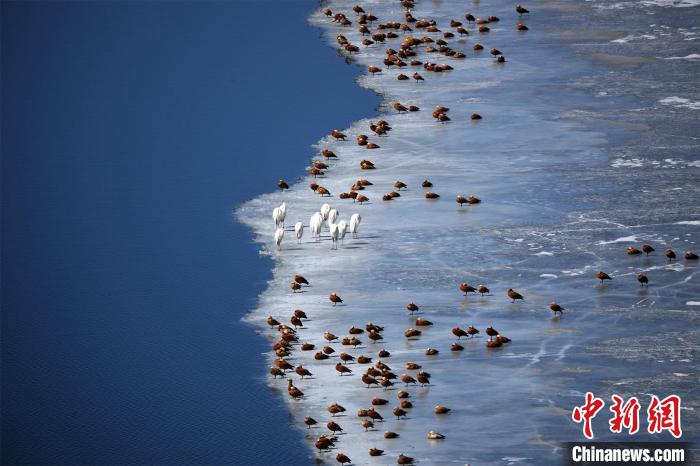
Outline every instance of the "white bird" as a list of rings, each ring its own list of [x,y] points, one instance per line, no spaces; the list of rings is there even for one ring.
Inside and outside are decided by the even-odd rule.
[[[357,238],[358,229],[362,219],[359,213],[356,213],[351,216],[350,223],[350,230],[352,233],[353,238]]]
[[[335,209],[331,209],[329,212],[327,221],[330,229],[330,224],[335,223],[339,215],[337,210]]]
[[[327,220],[329,213],[331,209],[330,205],[326,203],[325,203],[321,206],[320,213],[321,211],[322,218],[324,221]]]
[[[294,228],[298,242],[299,243],[301,243],[301,241],[303,234],[304,227],[302,222],[297,222],[294,227]]]
[[[279,210],[281,218],[282,227],[284,227],[284,222],[286,217],[287,205],[284,201],[279,207]]]
[[[273,209],[272,213],[272,217],[275,222],[275,227],[278,228],[283,221],[282,218],[282,214],[279,207],[277,207]]]
[[[284,229],[282,228],[278,228],[275,233],[274,237],[278,250],[281,249],[281,243],[284,236]]]
[[[332,249],[337,249],[337,241],[339,236],[339,232],[338,225],[335,223],[331,223],[329,226],[330,234],[332,241],[332,245],[333,243]]]
[[[342,243],[343,241],[347,231],[347,225],[345,221],[341,220],[338,224],[339,236]]]
[[[309,226],[311,230],[312,237],[320,239],[321,227],[323,221],[321,212],[315,212],[311,217],[309,222]]]

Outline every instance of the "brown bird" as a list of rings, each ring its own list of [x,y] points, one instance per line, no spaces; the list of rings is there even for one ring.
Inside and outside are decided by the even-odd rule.
[[[366,419],[362,421],[361,425],[365,428],[365,432],[374,427],[374,426],[373,422],[368,419]]]
[[[340,376],[342,376],[347,373],[351,373],[353,371],[341,363],[337,363],[335,367],[336,371],[340,373]]]
[[[329,165],[325,163],[319,161],[315,161],[314,163],[313,161],[314,168],[317,169],[319,175],[320,174],[325,174],[321,170],[329,168]]]
[[[686,260],[698,260],[698,255],[692,251],[687,251],[684,256]]]
[[[637,255],[641,254],[641,251],[631,246],[630,245],[627,249],[627,254],[630,255]]]
[[[400,407],[404,409],[409,409],[413,408],[413,404],[408,400],[402,400],[400,403]]]
[[[312,377],[312,374],[308,369],[304,368],[300,365],[295,369],[295,372],[301,377],[302,381],[304,377]]]
[[[365,147],[370,150],[375,149],[381,148],[380,147],[380,146],[374,143],[367,143]]]
[[[470,13],[466,13],[465,15],[465,19],[469,22],[475,22],[476,18]]]
[[[382,455],[384,452],[384,450],[382,450],[375,448],[371,448],[369,451],[369,455],[372,456],[382,456]]]
[[[278,187],[282,190],[289,189],[289,185],[283,179],[279,179],[277,183]]]
[[[369,332],[368,334],[368,338],[374,343],[375,343],[380,340],[383,340],[383,336],[379,334],[376,332]],[[379,353],[379,357],[385,357],[380,354]]]
[[[384,434],[384,438],[389,439],[399,438],[399,434],[394,432],[388,431],[387,430]]]
[[[507,292],[508,297],[514,302],[517,300],[524,300],[524,297],[519,293],[510,288]]]
[[[605,282],[603,281],[606,280],[612,280],[612,279],[607,273],[600,271],[599,271],[596,273],[596,277],[601,280],[601,283]]]
[[[304,396],[303,392],[293,385],[291,378],[289,381],[288,379],[288,392],[291,397],[295,399],[300,398]]]
[[[372,362],[372,358],[367,357],[363,355],[360,355],[357,359],[357,363],[360,364],[368,364]]]
[[[323,336],[327,341],[331,342],[338,339],[338,337],[330,332],[325,332]]]
[[[524,14],[528,14],[529,12],[529,10],[528,10],[521,5],[519,3],[515,8],[516,12],[521,16]]]
[[[481,200],[478,198],[474,196],[470,196],[467,198],[467,202],[470,204],[476,204],[481,203]]]
[[[294,314],[297,317],[301,319],[308,319],[307,315],[300,309],[295,309]]]
[[[516,29],[519,31],[528,31],[529,29],[526,25],[520,22],[518,22],[516,26]]]
[[[278,359],[274,362],[276,366],[284,371],[294,369],[294,367],[287,361],[283,359]]]
[[[397,102],[393,104],[393,107],[398,113],[405,112],[408,110],[405,106],[400,103]]]
[[[407,338],[411,338],[420,336],[422,333],[421,331],[415,328],[408,328],[404,333],[405,337]]]
[[[456,202],[460,205],[460,208],[463,204],[467,203],[467,199],[463,196],[462,195],[458,195],[456,198]]]
[[[421,368],[422,367],[418,364],[410,361],[408,362],[407,362],[405,366],[406,370],[416,370]]]
[[[329,421],[326,425],[327,428],[332,432],[342,432],[343,430],[340,426],[340,425],[333,421]]]
[[[426,355],[429,356],[437,355],[440,352],[436,349],[432,348],[427,348],[425,352]]]
[[[424,79],[419,73],[415,72],[412,76],[414,80],[419,81],[423,81]]]
[[[416,112],[420,110],[420,108],[418,106],[412,105],[410,106],[409,107],[409,112]]]
[[[290,321],[293,325],[295,329],[298,327],[303,327],[303,324],[300,318],[294,315],[292,317],[291,315]]]
[[[450,348],[452,352],[453,351],[461,351],[465,348],[463,346],[455,342],[456,343],[452,343]]]
[[[433,186],[433,183],[426,179],[421,184],[422,187],[425,188],[429,188]]]
[[[327,407],[327,410],[331,415],[332,418],[335,414],[341,413],[346,411],[346,410],[343,406],[338,404],[339,403],[333,403]]]
[[[640,286],[648,285],[649,281],[647,276],[643,273],[638,273],[637,276],[637,280],[640,284]]]
[[[676,255],[674,251],[671,249],[666,249],[664,252],[665,256],[670,260],[668,261],[672,261],[676,259]]]
[[[273,367],[275,366],[271,367],[270,366],[269,373],[276,379],[278,375],[279,377],[284,378],[285,374],[283,370],[277,367]]]
[[[270,315],[267,319],[267,323],[271,328],[275,326],[279,326],[280,324],[280,322],[275,319],[271,316]]]
[[[470,115],[470,119],[473,120],[481,120],[482,118],[481,114],[473,113]]]
[[[331,445],[332,447],[332,442],[326,438],[325,437],[318,439],[315,443],[315,447],[320,451],[326,450],[330,450]]]
[[[381,73],[381,69],[375,66],[369,66],[367,71],[373,75],[374,75],[377,73]],[[369,42],[370,43],[365,45],[371,45],[369,44],[374,43],[368,39],[365,40]]]
[[[484,49],[483,45],[479,44],[480,43],[475,43],[473,46],[473,50],[475,51],[479,51],[484,50]]]
[[[407,303],[406,307],[409,311],[412,314],[417,311],[419,311],[419,307],[415,304],[412,302],[408,304]]]
[[[472,337],[479,333],[480,333],[479,330],[472,325],[469,325],[467,329],[467,333]]]
[[[299,284],[301,285],[302,284],[309,285],[309,283],[307,279],[301,275],[300,274],[296,274],[294,277],[294,281]]]
[[[370,388],[370,385],[378,385],[379,383],[375,378],[370,376],[366,374],[363,374],[362,378],[362,382],[367,385],[367,388]]]
[[[331,195],[330,191],[326,188],[322,186],[318,186],[315,190],[316,193],[321,195],[324,196],[331,196]]]
[[[338,453],[336,456],[336,461],[340,463],[341,465],[345,463],[351,463],[351,462],[350,458],[346,455],[342,453]]]
[[[311,427],[312,426],[317,424],[317,421],[311,417],[307,416],[305,417],[304,418],[304,424],[308,426],[309,430]]]
[[[558,304],[553,302],[549,306],[549,308],[554,312],[555,316],[557,312],[563,315],[564,308]]]
[[[324,360],[329,359],[329,356],[325,354],[322,352],[317,352],[316,354],[315,352],[314,359],[317,360]]]
[[[383,416],[379,413],[374,410],[374,408],[367,409],[367,413],[368,417],[369,417],[375,421],[383,422]]]
[[[477,290],[482,296],[486,294],[489,294],[490,292],[489,288],[481,284],[477,286]]]
[[[406,399],[410,397],[410,395],[408,392],[404,391],[400,391],[397,393],[397,397],[400,399]]]
[[[477,292],[477,289],[473,287],[466,283],[460,283],[459,286],[460,291],[464,292],[465,294],[466,295],[471,292]]]
[[[334,292],[329,295],[329,300],[333,303],[333,307],[334,306],[339,303],[343,303],[343,300]]]
[[[392,414],[397,417],[397,420],[400,420],[401,416],[404,416],[404,418],[407,414],[408,413],[404,410],[398,407],[394,407],[392,411]]]
[[[333,158],[337,158],[337,157],[333,152],[328,149],[324,149],[322,152],[322,156],[328,159]]]
[[[354,326],[352,326],[348,331],[349,334],[353,335],[360,334],[364,333],[364,330],[361,329]]]
[[[355,360],[355,357],[349,354],[342,352],[341,354],[340,352],[339,359],[340,359],[344,362],[350,362]]]
[[[499,334],[498,336],[497,334],[495,341],[501,343],[508,343],[511,341],[508,337]]]
[[[359,15],[359,14],[364,13],[364,11],[362,7],[358,5],[354,5],[352,8],[353,11]]]
[[[377,406],[384,405],[388,403],[388,400],[376,397],[371,400],[371,404]]]
[[[426,192],[425,194],[425,198],[428,199],[436,199],[440,197],[439,194],[432,192]]]
[[[450,412],[452,410],[451,409],[440,405],[436,405],[434,409],[435,414],[446,414]]]
[[[337,140],[345,140],[346,136],[346,135],[341,132],[337,130],[333,130],[331,133],[331,136],[335,138]]]
[[[407,188],[407,185],[403,182],[399,180],[398,180],[394,183],[394,187],[398,189],[399,190]]]
[[[463,336],[467,337],[470,335],[465,331],[458,327],[453,327],[452,330],[453,335],[454,335],[460,340],[462,335]]]
[[[431,376],[430,374],[424,371],[419,371],[416,375],[416,377],[419,383],[423,386],[427,384],[430,384],[430,380]]]
[[[400,378],[400,380],[408,386],[409,383],[416,384],[416,380],[414,378],[407,374],[403,374]]]
[[[432,326],[433,324],[431,321],[418,317],[415,322],[415,325],[420,326]]]
[[[301,290],[301,286],[299,283],[295,282],[291,282],[290,287],[291,288],[293,292],[297,292],[297,291]]]
[[[304,351],[309,351],[315,349],[315,345],[314,345],[310,343],[306,342],[301,345],[301,350]]]
[[[384,389],[388,389],[394,385],[389,379],[382,379],[380,383],[380,384]]]
[[[487,19],[488,22],[496,22],[500,21],[500,18],[496,16],[489,16]]]
[[[397,77],[397,79],[401,81],[408,80],[409,80],[409,77],[403,74],[399,74]]]
[[[499,334],[499,332],[491,326],[488,326],[485,331],[486,333],[490,338],[491,339]]]

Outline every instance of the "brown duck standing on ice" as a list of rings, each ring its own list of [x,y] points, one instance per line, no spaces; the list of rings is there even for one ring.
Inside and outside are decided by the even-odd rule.
[[[459,195],[456,197],[456,201],[460,206],[461,207],[468,202],[466,197],[462,196],[463,195]]]
[[[293,385],[292,379],[288,380],[288,392],[291,397],[295,399],[300,398],[304,396],[303,392]]]
[[[270,315],[267,319],[267,323],[271,328],[280,325],[280,322],[275,319],[271,316]]]
[[[367,388],[370,388],[371,385],[379,385],[379,382],[373,377],[367,374],[363,374],[362,378],[362,382],[367,385]]]
[[[351,463],[351,462],[350,458],[346,455],[342,453],[338,453],[336,456],[336,461],[342,465],[342,464],[347,463]]]
[[[400,454],[397,458],[397,464],[402,465],[406,465],[413,464],[413,458],[405,455],[404,454]]]
[[[304,418],[304,424],[308,426],[307,427],[309,430],[312,426],[317,424],[317,421],[311,417],[307,416],[305,417]]]
[[[399,112],[399,113],[408,111],[407,107],[406,107],[400,103],[397,102],[393,104],[393,108]]]
[[[467,328],[467,332],[469,335],[469,336],[473,337],[477,334],[480,333],[479,330],[472,325],[469,325]]]
[[[668,261],[672,261],[676,259],[676,255],[674,251],[673,250],[669,248],[664,251],[665,256],[670,260]]]
[[[498,335],[499,335],[499,332],[491,326],[488,326],[485,331],[488,336],[492,339]]]
[[[335,138],[337,140],[345,140],[346,136],[346,135],[341,132],[337,130],[333,130],[331,134],[331,136]]]
[[[429,385],[430,383],[431,374],[424,371],[420,371],[416,374],[416,378],[419,383],[423,386],[427,384]]]
[[[596,276],[600,281],[601,279],[601,284],[604,283],[604,280],[612,280],[612,278],[606,273],[602,271],[598,271],[596,274]]]
[[[476,293],[477,289],[471,286],[467,283],[459,283],[459,288],[461,292],[465,293],[465,297],[468,293],[472,292]]]
[[[557,313],[559,313],[563,315],[563,310],[564,312],[565,308],[554,302],[549,305],[550,310],[552,310],[556,316]]]
[[[512,289],[508,289],[507,294],[510,299],[514,302],[517,300],[524,300],[524,298],[522,295],[511,288]]]
[[[329,295],[329,300],[333,303],[333,307],[334,306],[339,303],[343,303],[343,300],[334,292]]]
[[[275,379],[279,376],[279,377],[284,378],[285,376],[285,374],[283,370],[277,367],[273,367],[270,367],[269,372]]]
[[[382,450],[375,448],[371,448],[369,451],[369,455],[372,456],[382,456],[384,452],[384,450]]]
[[[460,340],[462,335],[463,336],[467,337],[469,336],[467,332],[464,330],[458,327],[453,327],[452,330],[453,335],[454,335]]]
[[[332,151],[328,149],[324,149],[322,152],[322,156],[327,159],[336,158],[338,157]]]
[[[306,285],[310,285],[307,279],[301,275],[300,274],[296,274],[294,277],[294,281],[299,284],[302,285],[302,284]]]
[[[414,384],[416,384],[417,383],[415,379],[409,375],[407,374],[403,374],[400,378],[400,380],[408,386],[409,383]]]
[[[295,369],[295,371],[301,378],[303,380],[305,376],[308,377],[312,377],[312,374],[308,369],[304,368],[300,365]]]
[[[403,416],[404,418],[407,414],[408,413],[404,410],[398,407],[392,409],[392,414],[397,417],[397,420],[401,420],[399,419]]]
[[[339,403],[333,403],[327,407],[327,410],[331,415],[332,418],[335,414],[341,413],[346,411],[346,410],[343,406],[338,404]]]
[[[277,183],[278,187],[282,190],[289,189],[289,186],[284,179],[280,179]]]
[[[481,284],[477,286],[477,290],[482,296],[485,295],[489,294],[490,292],[489,288],[482,284]]]
[[[687,251],[684,256],[686,260],[698,260],[698,255],[692,251]]]
[[[637,280],[640,284],[640,286],[648,285],[649,281],[647,276],[643,273],[638,273],[637,276]]]
[[[291,281],[290,287],[294,293],[298,291],[301,290],[301,285],[298,283],[294,281],[292,283]]]
[[[346,366],[341,363],[337,363],[335,367],[336,371],[339,372],[340,376],[342,376],[347,373],[349,374],[353,371]]]
[[[342,432],[343,430],[340,426],[340,425],[333,421],[329,421],[326,425],[326,426],[330,431],[334,433],[337,432]]]
[[[436,414],[446,414],[450,412],[452,410],[451,409],[444,406],[438,405],[434,408],[435,415]]]
[[[530,12],[526,8],[519,4],[517,4],[515,9],[517,13],[521,16],[524,14],[528,14]]]
[[[412,302],[406,305],[407,310],[412,314],[415,312],[419,311],[419,307],[414,303]]]

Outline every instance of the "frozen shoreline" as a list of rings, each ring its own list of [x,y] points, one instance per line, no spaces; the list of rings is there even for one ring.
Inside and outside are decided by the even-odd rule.
[[[358,378],[367,367],[350,363],[354,376],[340,378],[333,369],[338,357],[315,362],[312,352],[295,351],[289,362],[309,368],[315,377],[303,382],[293,374],[294,384],[305,392],[304,400],[286,403],[300,429],[304,416],[312,416],[323,426],[330,418],[325,408],[336,401],[347,408],[346,416],[335,419],[345,430],[335,450],[318,456],[334,464],[336,452],[344,452],[357,464],[394,464],[399,452],[428,461],[486,464],[534,464],[558,451],[558,442],[581,437],[577,427],[568,420],[569,409],[586,389],[613,370],[609,361],[595,360],[582,353],[587,344],[619,336],[613,328],[626,318],[610,311],[649,305],[651,296],[640,294],[632,275],[637,269],[665,271],[651,297],[665,289],[672,293],[667,309],[691,300],[695,266],[678,263],[669,267],[661,257],[641,258],[633,265],[624,255],[623,237],[675,246],[694,227],[676,222],[660,233],[648,225],[627,222],[627,211],[615,211],[600,219],[601,201],[588,193],[600,181],[586,171],[594,169],[613,177],[604,153],[605,135],[582,122],[557,118],[584,98],[563,85],[562,69],[545,65],[555,59],[573,76],[589,69],[535,28],[545,26],[545,12],[524,21],[533,29],[524,35],[513,30],[516,17],[509,2],[470,8],[473,12],[502,17],[488,35],[448,41],[455,49],[466,51],[468,58],[460,61],[434,54],[428,60],[453,65],[454,71],[436,74],[409,67],[401,71],[410,76],[416,70],[427,79],[423,83],[396,81],[396,69],[360,78],[358,83],[384,95],[386,101],[420,106],[420,112],[399,115],[385,105],[374,119],[385,119],[394,127],[387,137],[369,137],[382,147],[369,151],[353,141],[357,133],[371,134],[364,119],[341,131],[349,136],[347,142],[320,141],[315,149],[331,148],[339,157],[319,182],[334,195],[324,199],[309,191],[310,176],[293,185],[289,191],[266,194],[243,205],[236,213],[276,262],[273,279],[247,319],[275,340],[264,321],[270,314],[285,324],[294,309],[301,308],[310,318],[299,338],[323,347],[323,331],[346,337],[348,328],[372,321],[385,327],[383,344],[364,343],[356,350],[334,345],[336,352],[373,356],[383,347],[393,354],[383,361],[399,376],[408,360],[416,362],[433,375],[433,386],[409,389],[414,406],[406,420],[391,419],[397,390],[366,389]],[[347,221],[355,211],[363,216],[359,239],[347,238],[338,250],[331,251],[327,229],[320,244],[311,240],[307,220],[326,201]],[[298,245],[288,230],[279,252],[274,249],[271,210],[283,201],[288,204],[287,227],[301,220],[307,226],[302,245]],[[456,2],[443,2],[436,10],[418,3],[413,15],[434,18],[445,31],[450,18],[461,18],[465,9]],[[318,10],[310,19],[332,46],[339,32],[356,44],[362,39],[356,28],[336,26]],[[375,395],[391,401],[379,410],[387,421],[375,424],[376,431],[365,432],[354,412],[368,406]],[[422,317],[435,323],[417,340],[407,340],[402,333],[414,324],[404,307],[410,301],[422,306]],[[465,351],[450,353],[451,327],[478,326],[483,337],[464,343]],[[374,183],[364,192],[371,202],[362,206],[336,197],[360,177]],[[379,65],[387,47],[397,48],[400,39],[366,49],[351,58],[362,66]],[[484,348],[484,328],[491,324],[514,341],[496,351]],[[401,20],[402,8],[369,1],[362,5],[383,21]],[[508,62],[499,66],[485,51],[475,58],[470,45],[477,40],[505,51]],[[493,297],[462,296],[456,286],[462,281],[490,286]],[[596,287],[592,274],[600,268],[621,278],[608,288]],[[288,282],[299,272],[313,284],[302,293],[291,294]],[[450,107],[451,123],[439,124],[429,116],[435,104]],[[545,306],[555,300],[574,310],[560,319],[552,319]],[[380,200],[398,178],[409,186],[391,203]],[[460,209],[453,201],[456,195],[477,195],[484,203]],[[656,309],[657,316],[645,316],[635,326],[625,322],[631,335],[643,335],[646,318],[655,320],[668,311]],[[428,177],[441,199],[425,200],[420,182]],[[525,303],[511,304],[504,293],[511,286],[526,295]],[[327,6],[354,18],[348,3],[330,2]],[[326,296],[335,290],[346,302],[334,309]],[[432,429],[447,435],[446,441],[428,441],[425,434]],[[436,416],[431,409],[438,403],[454,410],[447,416]],[[542,84],[564,100],[541,99]],[[635,368],[628,371],[643,379],[655,368]],[[371,446],[385,450],[385,456],[370,458],[366,452]],[[361,159],[373,160],[377,170],[359,170]],[[385,440],[380,433],[388,429],[402,434],[399,439]],[[309,429],[310,444],[327,429]],[[667,213],[668,222],[688,221],[688,217]],[[687,374],[695,363],[692,359],[675,372]],[[427,346],[440,349],[439,356],[424,356]],[[690,310],[676,325],[696,319]],[[473,111],[485,118],[475,123],[468,119]],[[283,392],[286,381],[269,381]],[[622,361],[618,376],[629,376]]]

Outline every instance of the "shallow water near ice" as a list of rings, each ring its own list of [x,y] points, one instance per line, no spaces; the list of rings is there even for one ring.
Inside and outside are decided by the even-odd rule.
[[[298,338],[322,348],[324,331],[345,337],[349,328],[371,322],[385,327],[383,342],[371,344],[363,333],[358,349],[333,343],[336,353],[327,361],[314,361],[312,352],[295,351],[289,362],[309,368],[312,379],[290,376],[306,396],[296,401],[287,398],[284,379],[269,382],[279,388],[299,429],[305,415],[317,419],[320,427],[307,429],[310,448],[330,419],[325,407],[337,401],[348,411],[335,419],[344,429],[334,450],[317,456],[332,463],[337,452],[345,452],[355,464],[394,464],[400,452],[427,464],[542,464],[562,454],[560,442],[582,440],[581,428],[570,420],[571,410],[588,390],[607,400],[612,393],[638,396],[678,394],[683,398],[685,439],[699,434],[697,301],[700,296],[697,262],[682,260],[683,252],[698,249],[698,126],[693,107],[662,100],[673,95],[692,103],[700,100],[693,78],[698,72],[698,61],[655,58],[661,49],[672,58],[692,55],[692,41],[678,41],[683,34],[659,36],[660,44],[627,49],[633,40],[613,40],[645,34],[650,23],[665,24],[676,33],[694,28],[687,1],[675,9],[662,2],[642,2],[624,19],[599,3],[544,2],[522,19],[531,30],[523,33],[514,30],[518,18],[508,1],[416,3],[414,17],[435,19],[442,30],[469,10],[477,16],[500,16],[488,34],[449,39],[450,46],[467,54],[463,61],[420,50],[418,60],[451,64],[452,72],[430,73],[419,67],[391,71],[380,65],[388,47],[398,48],[402,37],[365,48],[348,59],[362,66],[381,66],[382,74],[362,76],[357,82],[386,96],[382,109],[344,130],[348,141],[320,140],[314,150],[331,149],[337,156],[324,177],[300,179],[289,191],[266,194],[244,204],[237,212],[239,220],[249,225],[262,252],[275,258],[274,277],[247,318],[273,341],[279,336],[264,323],[270,315],[287,324],[294,309],[301,309],[309,316]],[[383,347],[392,353],[384,361],[400,376],[407,361],[416,362],[432,375],[431,386],[421,387],[366,388],[360,379],[367,366],[351,363],[352,375],[340,377],[334,368],[340,352],[373,357]],[[308,232],[309,218],[327,201],[347,223],[354,212],[363,216],[357,239],[349,235],[333,250],[327,226],[318,242]],[[362,39],[356,27],[337,26],[319,10],[309,20],[323,29],[331,47],[338,33],[357,45]],[[381,148],[370,151],[354,142],[356,134],[371,134],[367,123],[382,118],[393,126],[387,137],[369,137]],[[391,401],[377,410],[386,418],[366,433],[355,412],[368,407],[373,396]],[[371,1],[361,5],[384,22],[404,19],[399,3]],[[407,340],[402,333],[416,321],[404,308],[411,301],[421,307],[419,315],[433,323],[419,338]],[[287,202],[286,232],[279,251],[273,242],[272,208]],[[480,336],[463,342],[464,351],[450,352],[452,326],[481,328]],[[361,177],[374,183],[362,192],[371,200],[362,205],[337,198]],[[405,420],[390,416],[399,389],[409,390],[413,406]],[[513,340],[499,349],[486,349],[484,327],[491,325]],[[493,294],[464,296],[457,288],[459,282],[488,285]],[[596,440],[621,440],[607,430],[607,415],[594,419]],[[650,242],[657,250],[649,256],[627,256],[626,247]],[[449,107],[450,122],[439,124],[429,115],[436,104]],[[393,202],[381,201],[397,179],[409,185]],[[483,203],[462,208],[453,201],[456,195],[477,195]],[[333,1],[324,6],[356,20],[349,3]],[[312,284],[293,294],[288,284],[297,272]],[[333,196],[320,198],[307,187],[312,180],[328,188]],[[390,103],[420,106],[420,112],[396,114]],[[440,199],[424,199],[423,179],[429,179]],[[508,62],[498,65],[487,52],[493,46],[504,52]],[[423,82],[396,80],[400,71],[410,76],[415,70],[425,77]],[[553,317],[547,307],[553,300],[567,308],[563,316]],[[524,302],[512,303],[505,295],[509,287],[525,295]],[[301,242],[297,244],[292,225],[300,221],[307,227]],[[602,286],[593,274],[604,269],[614,279]],[[635,279],[638,272],[647,273],[651,286],[642,288]],[[447,416],[432,413],[437,403],[453,409]],[[668,440],[671,436],[639,434],[634,439]],[[680,259],[670,263],[662,254],[670,246]],[[430,429],[446,435],[446,440],[427,440]],[[335,307],[327,299],[335,291],[345,302]],[[377,170],[360,170],[362,159],[372,160]],[[368,457],[371,447],[386,450],[383,457]],[[400,433],[399,439],[383,439],[386,429]],[[475,54],[471,47],[478,40],[486,51]],[[438,356],[425,356],[427,347],[438,348]],[[479,122],[468,119],[473,111],[484,116]],[[415,35],[440,37],[420,30]]]

